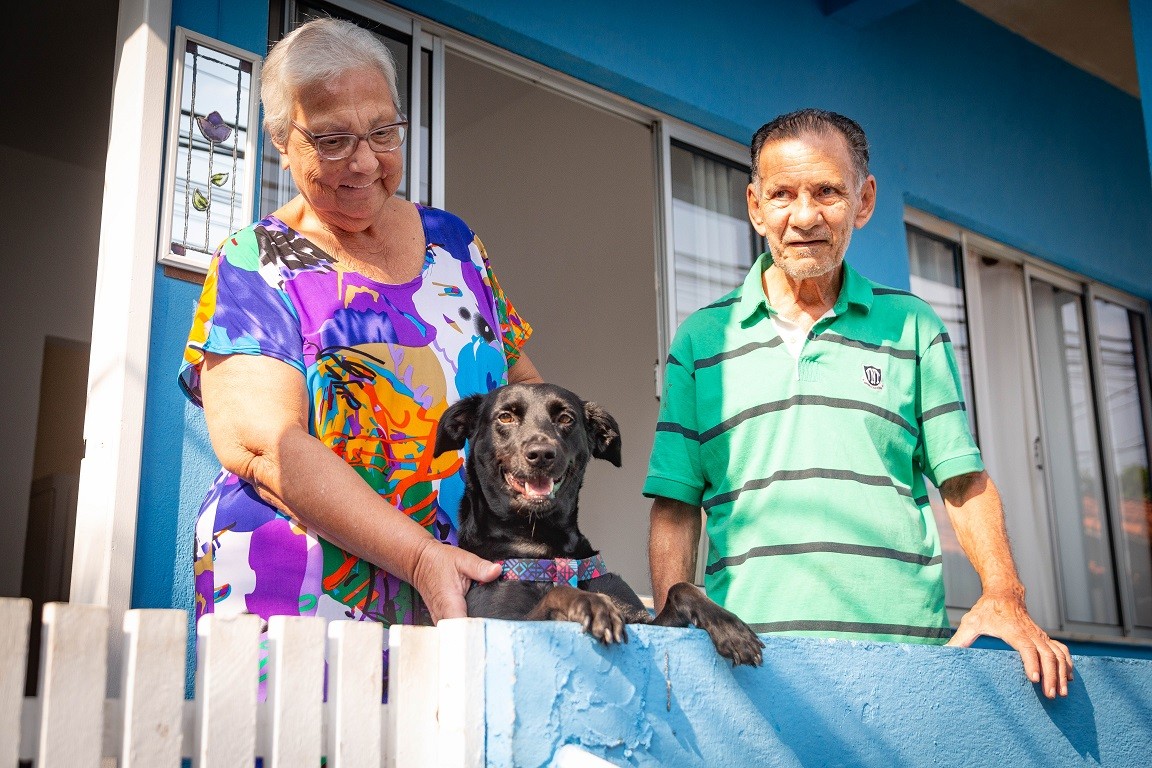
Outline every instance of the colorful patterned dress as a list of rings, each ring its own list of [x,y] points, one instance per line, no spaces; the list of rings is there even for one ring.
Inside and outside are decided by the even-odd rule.
[[[483,393],[507,382],[508,371],[531,332],[501,291],[480,242],[460,219],[441,210],[419,207],[427,243],[422,273],[408,284],[382,284],[346,268],[276,217],[268,217],[228,238],[212,260],[187,345],[180,380],[186,394],[199,405],[202,353],[269,355],[302,372],[310,399],[310,432],[351,465],[375,490],[440,540],[456,544],[457,508],[463,492],[463,458],[454,451],[432,458],[437,421],[448,406],[468,394]],[[213,612],[320,616],[329,619],[375,620],[384,623],[429,623],[427,610],[412,587],[378,567],[344,552],[264,502],[250,484],[224,469],[215,480],[200,509],[196,529],[195,576],[197,617]]]

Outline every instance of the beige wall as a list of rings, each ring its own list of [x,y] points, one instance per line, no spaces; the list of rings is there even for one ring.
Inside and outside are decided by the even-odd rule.
[[[640,495],[657,416],[654,367],[658,353],[654,231],[655,179],[652,129],[576,101],[450,53],[446,65],[446,208],[463,217],[484,242],[499,280],[517,309],[536,329],[526,349],[546,379],[606,407],[620,422],[624,445],[624,468],[597,461],[587,475],[581,499],[581,529],[603,553],[609,567],[623,576],[639,593],[650,593],[646,551],[649,503]]]
[[[32,480],[42,361],[47,336],[86,342],[90,339],[99,231],[107,152],[118,0],[59,0],[49,3],[9,3],[0,32],[0,96],[6,119],[0,122],[0,258],[5,268],[0,284],[0,356],[7,364],[0,380],[0,455],[5,463],[0,475],[0,519],[5,520],[5,534],[0,540],[0,595],[17,595],[20,589],[29,498]],[[81,440],[84,400],[61,408],[64,423],[75,421],[75,439]],[[85,391],[87,366],[74,372],[80,392]]]
[[[84,342],[90,338],[103,178],[102,172],[0,145],[0,165],[6,178],[20,182],[0,185],[0,210],[5,211],[0,237],[5,272],[0,287],[0,326],[3,330],[0,353],[8,368],[0,379],[0,413],[4,426],[0,433],[0,456],[4,456],[4,471],[0,473],[0,516],[5,522],[5,536],[0,538],[0,595],[13,596],[20,594],[29,497],[33,472],[42,365],[46,337],[52,336]],[[61,406],[56,414],[75,429],[69,441],[82,439],[84,397],[79,402]],[[84,393],[88,374],[86,365],[66,375],[74,377],[73,390]]]

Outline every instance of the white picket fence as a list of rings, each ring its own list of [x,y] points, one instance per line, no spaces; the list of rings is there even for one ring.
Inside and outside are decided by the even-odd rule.
[[[323,754],[332,768],[484,766],[483,721],[483,631],[476,620],[452,620],[435,627],[395,627],[387,634],[390,651],[389,705],[381,705],[383,628],[374,622],[325,622],[321,619],[276,617],[269,623],[268,702],[257,704],[260,622],[256,616],[207,617],[198,623],[198,661],[194,700],[184,700],[187,615],[181,610],[133,610],[124,615],[121,675],[117,696],[108,699],[109,613],[104,607],[55,603],[44,606],[38,698],[23,697],[31,605],[27,599],[0,599],[0,767],[30,759],[37,768],[82,768],[116,765],[126,768],[175,768],[187,757],[198,768],[252,768],[259,755],[267,768],[317,768]],[[328,701],[323,700],[325,648],[328,660]]]

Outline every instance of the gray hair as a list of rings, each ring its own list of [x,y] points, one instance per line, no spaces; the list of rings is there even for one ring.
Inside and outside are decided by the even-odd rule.
[[[331,79],[351,70],[366,69],[378,71],[388,83],[392,99],[398,113],[401,109],[398,93],[396,67],[392,54],[374,33],[347,21],[331,18],[318,18],[309,21],[292,31],[273,46],[264,62],[261,73],[260,94],[264,110],[264,126],[275,142],[281,145],[287,140],[294,107],[302,90],[317,83]]]
[[[754,136],[751,145],[751,180],[754,185],[759,185],[759,157],[765,144],[781,140],[798,138],[805,134],[828,135],[839,135],[844,138],[852,159],[857,184],[863,184],[868,177],[869,151],[867,138],[861,126],[853,120],[837,113],[813,108],[806,108],[780,116],[760,128]]]

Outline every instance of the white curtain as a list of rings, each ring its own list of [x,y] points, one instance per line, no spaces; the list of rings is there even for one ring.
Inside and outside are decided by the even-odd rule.
[[[694,310],[711,302],[740,284],[756,255],[754,244],[756,237],[747,216],[746,192],[747,171],[673,143],[671,155],[673,192],[673,242],[675,254],[675,271],[677,323],[681,322]]]

